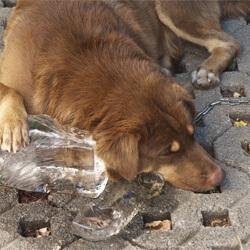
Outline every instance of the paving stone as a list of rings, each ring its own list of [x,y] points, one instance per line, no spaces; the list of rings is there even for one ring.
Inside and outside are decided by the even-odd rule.
[[[238,68],[240,71],[248,74],[250,73],[249,71],[250,61],[250,51],[246,50],[248,51],[246,51],[243,53],[237,58]]]
[[[0,37],[3,37],[4,33],[4,27],[2,26],[0,26]],[[1,39],[0,41],[0,51],[3,49],[4,45],[3,41]]]
[[[48,197],[48,201],[50,204],[50,205],[60,208],[65,207],[65,205],[69,203],[73,198],[74,200],[74,196],[70,194],[55,193],[51,193]]]
[[[247,74],[240,72],[226,72],[222,74],[220,88],[222,96],[223,96],[223,93],[227,95],[228,94],[235,92],[239,92],[243,91],[246,96],[249,97],[250,97],[250,78]],[[229,96],[224,96],[227,97]]]
[[[5,231],[7,230],[6,227],[7,227],[5,223],[0,223],[0,236],[1,234],[0,243],[0,249],[5,246],[8,245],[18,237],[17,235],[13,234],[12,229],[8,230],[10,231]]]
[[[2,0],[2,2],[3,2],[5,7],[14,7],[16,4],[17,0]]]
[[[45,249],[49,250],[55,249],[59,249],[63,246],[68,244],[75,240],[75,236],[70,233],[71,228],[71,224],[72,218],[70,214],[65,211],[61,211],[55,208],[50,206],[46,203],[36,203],[23,204],[19,204],[10,210],[1,215],[0,216],[0,232],[5,232],[1,236],[5,234],[6,239],[4,239],[3,243],[10,242],[4,246],[7,249]],[[49,227],[51,231],[51,235],[47,237],[39,238],[39,239],[32,237],[25,237],[24,231],[28,229],[39,229],[44,227]],[[10,241],[14,239],[14,241]],[[0,242],[2,243],[2,239]]]
[[[201,230],[200,230],[194,237],[185,244],[187,247],[192,246],[197,246],[202,249],[202,248],[223,249],[240,249],[240,245],[239,241],[237,237],[237,233],[234,230],[230,229],[220,228],[216,228],[210,229],[205,228]]]
[[[233,19],[223,20],[221,24],[223,30],[228,33],[233,34],[231,35],[236,34],[234,33],[240,30],[240,29],[245,27],[247,23],[245,19],[243,18],[239,18],[237,19]]]
[[[12,10],[13,9],[9,8],[5,7],[7,8],[0,8],[0,26],[1,26],[5,27],[7,22],[7,20]]]
[[[237,59],[238,67],[238,68],[241,72],[248,73],[249,75],[250,57],[249,55],[250,51],[250,25],[245,25],[244,27],[235,32],[234,37],[240,42],[241,46],[241,52]]]
[[[37,239],[35,243],[35,241],[27,240],[22,238],[18,238],[11,242],[7,245],[0,249],[7,250],[14,250],[12,249],[19,250],[31,250],[29,249],[36,250],[58,250],[62,248],[58,245],[48,241],[46,242],[44,242],[44,240]]]
[[[31,203],[29,204],[20,204],[11,209],[0,216],[1,230],[13,235],[14,238],[18,238],[14,242],[20,241],[24,241],[24,239],[20,234],[23,228],[27,225],[37,224],[43,226],[43,224],[45,224],[49,223],[51,216],[56,213],[56,210],[52,208],[52,209],[45,204],[43,203]],[[25,241],[34,241],[33,237],[31,239],[27,237]],[[38,242],[40,241],[36,241],[37,244],[33,244],[35,246],[40,243]]]
[[[221,98],[221,94],[219,86],[214,88],[210,89],[206,91],[195,89],[194,92],[195,96],[194,103],[195,106],[197,111],[199,111],[203,109],[205,107],[210,103],[214,101],[218,100]]]
[[[248,195],[249,182],[250,180],[248,175],[235,168],[223,166],[227,173],[227,180],[225,185],[221,187],[223,193],[205,194],[196,194],[180,190],[175,190],[178,194],[174,197],[179,201],[177,208],[172,211],[171,216],[173,230],[164,233],[152,231],[153,232],[146,231],[133,240],[137,244],[150,249],[167,249],[168,247],[181,246],[187,249],[191,246],[196,247],[199,249],[208,249],[213,246],[220,247],[237,247],[239,244],[236,235],[238,235],[244,240],[250,232],[248,224],[248,218],[244,217],[244,214],[239,212],[239,207],[243,211],[248,209],[249,203],[248,199],[246,199],[246,195]],[[210,228],[202,226],[202,211],[213,212],[218,212],[226,210],[228,210],[230,219],[232,226],[227,228]],[[233,241],[229,239],[234,237]],[[242,182],[238,182],[239,178]]]
[[[175,79],[180,85],[186,89],[192,98],[195,98],[194,90],[191,82],[191,76],[189,72],[188,73],[184,73],[176,74],[174,77]]]
[[[71,227],[72,221],[74,217],[67,211],[61,210],[60,212],[52,217],[50,222],[51,224],[51,233],[54,238],[53,241],[55,241],[61,246],[69,245],[72,242],[76,240],[76,236],[74,236],[71,232]]]
[[[213,110],[209,112],[207,116],[203,118],[203,123],[199,126],[198,127],[196,131],[196,137],[197,139],[206,150],[212,154],[214,150],[213,145],[213,141],[218,137],[221,135],[228,129],[232,126],[232,124],[227,112],[224,111],[228,109],[228,107],[222,106],[215,106]]]
[[[19,250],[31,250],[29,249],[38,250],[45,250],[46,248],[41,244],[42,245],[33,244],[33,243],[21,238],[19,238],[12,241],[8,244],[1,248],[1,250],[14,250],[12,249]],[[60,246],[53,248],[53,250],[61,249],[58,247]]]
[[[10,209],[17,204],[17,191],[14,189],[2,186],[0,186],[0,214],[1,214]]]
[[[250,140],[250,127],[244,127],[240,128],[232,127],[216,140],[214,144],[215,151],[215,155],[218,160],[228,165],[232,166],[236,166],[241,169],[249,173],[250,175],[250,171],[249,156],[242,148],[241,143],[245,140]]]
[[[234,32],[233,36],[240,42],[241,48],[241,54],[242,54],[249,50],[250,40],[249,42],[250,32],[250,28],[249,30],[250,25],[244,25],[244,26],[240,28],[240,29],[235,32]]]
[[[92,249],[99,250],[110,249],[115,250],[128,249],[135,250],[136,248],[132,246],[129,242],[125,242],[124,240],[117,238],[112,238],[105,241],[97,242],[92,242],[81,239],[77,241],[76,241],[69,246],[63,249],[68,250],[83,250],[81,249],[88,250],[94,250]]]

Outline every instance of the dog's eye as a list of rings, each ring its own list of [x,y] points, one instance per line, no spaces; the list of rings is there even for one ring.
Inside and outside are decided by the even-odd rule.
[[[162,151],[161,155],[165,156],[171,154],[171,153],[175,153],[179,151],[180,149],[180,143],[178,141],[174,140],[173,140],[171,144],[170,144]]]
[[[180,144],[177,140],[173,140],[171,144],[170,145],[170,151],[173,153],[178,152],[180,149]]]

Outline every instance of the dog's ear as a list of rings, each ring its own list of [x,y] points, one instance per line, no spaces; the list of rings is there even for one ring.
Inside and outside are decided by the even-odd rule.
[[[106,169],[109,176],[112,180],[116,180],[121,178],[121,177],[129,181],[131,181],[135,178],[138,173],[139,152],[138,148],[139,140],[138,136],[131,134],[124,134],[115,139],[111,140],[102,140],[97,143],[97,152],[100,157],[105,161],[106,165]]]

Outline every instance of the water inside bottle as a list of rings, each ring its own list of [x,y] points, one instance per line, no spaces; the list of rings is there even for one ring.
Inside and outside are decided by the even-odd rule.
[[[58,124],[48,116],[43,115],[39,116],[29,116],[30,134],[30,144],[19,152],[15,154],[6,152],[0,152],[0,184],[9,186],[26,191],[45,192],[58,191],[56,192],[72,193],[76,192],[88,197],[97,198],[103,191],[107,182],[107,178],[105,174],[105,163],[95,154],[95,142],[87,132],[74,128],[69,129]]]

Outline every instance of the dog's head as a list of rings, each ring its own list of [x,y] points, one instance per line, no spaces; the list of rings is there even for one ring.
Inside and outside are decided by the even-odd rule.
[[[122,93],[123,97],[116,93],[120,100],[111,101],[112,107],[109,111],[108,123],[104,126],[100,126],[102,129],[98,136],[97,151],[107,164],[107,172],[112,179],[124,178],[128,180],[133,180],[139,172],[157,172],[163,175],[166,181],[179,188],[196,191],[206,191],[220,184],[224,177],[223,171],[210,157],[194,139],[194,129],[192,122],[194,115],[194,107],[188,95],[184,89],[174,82],[169,83],[158,81],[157,84],[146,84],[140,89],[135,89]]]

